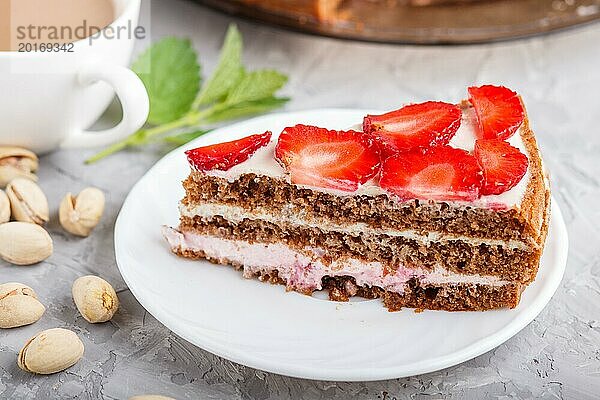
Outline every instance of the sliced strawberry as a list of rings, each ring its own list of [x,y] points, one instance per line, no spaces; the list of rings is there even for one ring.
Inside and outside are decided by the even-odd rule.
[[[186,151],[185,153],[191,166],[197,170],[204,171],[216,169],[219,170],[227,170],[234,166],[247,160],[251,156],[260,148],[268,144],[271,138],[272,133],[268,131],[262,134],[257,134],[233,141],[216,144],[197,148]]]
[[[495,194],[499,194],[511,189],[522,179],[526,172],[528,167],[528,158],[520,150],[501,140],[493,139],[480,139],[475,142],[474,154],[483,169],[484,177],[484,183],[481,190],[482,195]]]
[[[363,121],[363,131],[374,135],[382,145],[387,156],[402,151],[410,150],[418,147],[425,148],[437,145],[447,144],[457,131],[460,125],[462,112],[458,106],[442,102],[427,102],[423,103],[408,105],[397,110],[381,115],[367,115]]]
[[[380,164],[380,153],[376,142],[368,135],[353,130],[345,131],[330,130],[313,126],[300,125],[283,129],[277,144],[275,154],[280,163],[290,172],[292,183],[350,191],[355,191],[362,184],[369,180],[379,172]]]
[[[476,159],[467,151],[446,146],[437,146],[429,149],[425,152],[417,151],[399,153],[385,160],[382,166],[380,186],[406,200],[415,198],[420,199],[445,200],[460,200],[471,201],[478,198],[483,179],[483,173]]]
[[[474,107],[478,123],[479,137],[485,139],[498,139],[505,140],[511,137],[517,130],[523,122],[525,114],[520,98],[515,92],[505,87],[499,86],[485,85],[478,87],[471,87],[468,89],[470,97],[469,100]]]

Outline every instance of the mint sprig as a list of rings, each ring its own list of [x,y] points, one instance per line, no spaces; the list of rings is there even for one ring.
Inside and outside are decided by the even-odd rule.
[[[276,92],[280,90],[287,81],[287,76],[276,71],[267,69],[247,72],[242,63],[241,58],[243,46],[242,38],[236,26],[230,25],[221,50],[218,64],[212,76],[200,87],[201,79],[200,74],[201,68],[197,61],[197,55],[189,40],[170,37],[162,39],[143,52],[131,67],[140,77],[147,89],[150,102],[150,112],[146,127],[101,151],[85,162],[92,163],[126,148],[160,141],[181,146],[209,131],[211,126],[217,123],[263,113],[283,106],[290,98],[276,96]]]
[[[225,104],[230,105],[235,105],[250,101],[257,101],[271,96],[281,88],[287,81],[287,77],[279,72],[272,70],[260,70],[242,74],[241,78],[235,86],[231,88],[225,99]]]
[[[207,123],[216,123],[228,120],[236,119],[252,115],[261,114],[283,106],[290,99],[286,97],[277,97],[271,96],[256,100],[243,102],[231,105],[224,106],[222,110],[216,109],[206,118]]]
[[[244,69],[241,61],[243,44],[241,35],[234,24],[228,30],[221,51],[219,62],[212,76],[204,86],[195,101],[193,107],[197,108],[223,99],[228,93],[240,80],[244,72]]]
[[[188,112],[198,93],[200,84],[200,67],[197,61],[197,56],[189,40],[169,37],[158,42],[141,54],[133,64],[132,69],[140,77],[146,88],[150,100],[150,110],[147,122],[156,125],[168,123],[180,118]]]
[[[197,130],[199,131],[187,132],[181,133],[168,136],[162,138],[164,142],[174,144],[178,146],[182,145],[210,131],[208,130]]]

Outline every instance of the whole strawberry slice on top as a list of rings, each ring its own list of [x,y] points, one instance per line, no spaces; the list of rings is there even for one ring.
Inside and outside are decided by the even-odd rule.
[[[457,131],[460,125],[462,112],[458,106],[448,103],[431,101],[423,103],[407,105],[397,110],[380,115],[367,115],[363,121],[363,131],[375,136],[382,146],[387,156],[401,151],[447,144]]]
[[[503,86],[484,85],[479,87],[470,87],[468,90],[470,96],[469,100],[474,107],[478,123],[479,137],[485,139],[498,139],[505,140],[511,137],[517,130],[523,122],[525,115],[524,109],[520,98],[517,93]]]
[[[496,139],[480,139],[475,142],[474,154],[483,169],[484,177],[484,183],[481,190],[482,195],[499,194],[509,190],[521,181],[527,170],[528,166],[528,157],[516,148],[504,141]]]
[[[253,155],[256,151],[270,142],[272,133],[268,131],[262,134],[256,134],[233,141],[216,144],[197,148],[186,151],[185,153],[191,166],[195,169],[201,171],[214,170],[212,169],[223,170],[227,170],[232,167],[245,161]]]
[[[380,166],[380,154],[378,146],[371,136],[353,130],[345,131],[330,130],[323,128],[298,124],[283,130],[276,145],[275,156],[290,174],[292,183],[349,191],[354,191],[378,173]]]
[[[450,200],[456,200],[473,201],[479,197],[479,192],[483,182],[483,173],[476,159],[467,151],[446,146],[435,146],[424,152],[420,151],[415,151],[399,153],[387,159],[383,162],[380,180],[380,186],[404,200],[414,199]]]

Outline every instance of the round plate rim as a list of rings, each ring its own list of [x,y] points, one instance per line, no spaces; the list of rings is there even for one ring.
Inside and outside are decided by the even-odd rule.
[[[174,323],[169,315],[164,314],[139,292],[119,260],[122,250],[120,246],[120,229],[135,191],[152,172],[181,152],[181,147],[165,155],[141,177],[131,189],[124,201],[115,223],[114,234],[115,257],[118,268],[131,293],[150,314],[174,333],[187,341],[209,352],[234,362],[257,369],[282,375],[305,379],[337,381],[373,381],[400,378],[438,371],[472,359],[497,347],[518,333],[537,317],[550,300],[559,286],[565,271],[568,251],[568,234],[561,210],[553,196],[551,217],[553,234],[559,236],[557,258],[553,264],[559,268],[552,273],[552,278],[528,307],[502,329],[492,335],[474,342],[466,347],[448,355],[419,362],[404,366],[399,370],[393,367],[344,370],[321,370],[293,365],[293,363],[285,364],[263,360],[258,361],[249,354],[239,354],[235,352],[227,351],[227,346],[220,346],[216,343],[189,335]],[[234,130],[237,125],[244,125],[252,121],[280,116],[303,115],[307,113],[354,112],[370,113],[374,110],[335,108],[308,110],[269,114],[238,122],[215,130],[208,135],[217,135],[222,129]],[[203,138],[197,138],[192,143]]]

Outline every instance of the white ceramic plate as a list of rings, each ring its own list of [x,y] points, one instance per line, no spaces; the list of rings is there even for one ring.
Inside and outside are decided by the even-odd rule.
[[[132,189],[123,206],[115,227],[116,258],[123,277],[138,300],[151,314],[178,335],[201,348],[236,362],[263,370],[301,378],[351,381],[396,378],[439,370],[473,358],[494,348],[513,336],[534,319],[548,302],[560,283],[565,268],[568,245],[566,229],[558,205],[553,202],[549,235],[537,279],[525,291],[517,309],[482,312],[444,312],[428,311],[416,313],[409,309],[393,313],[387,311],[378,300],[337,303],[286,291],[284,287],[245,279],[232,268],[179,258],[171,254],[160,232],[161,224],[178,225],[178,202],[183,196],[181,182],[188,174],[189,170],[183,151],[188,148],[229,140],[268,130],[277,131],[297,123],[315,124],[333,129],[344,129],[360,121],[366,110],[320,110],[268,115],[219,129],[165,156]]]

